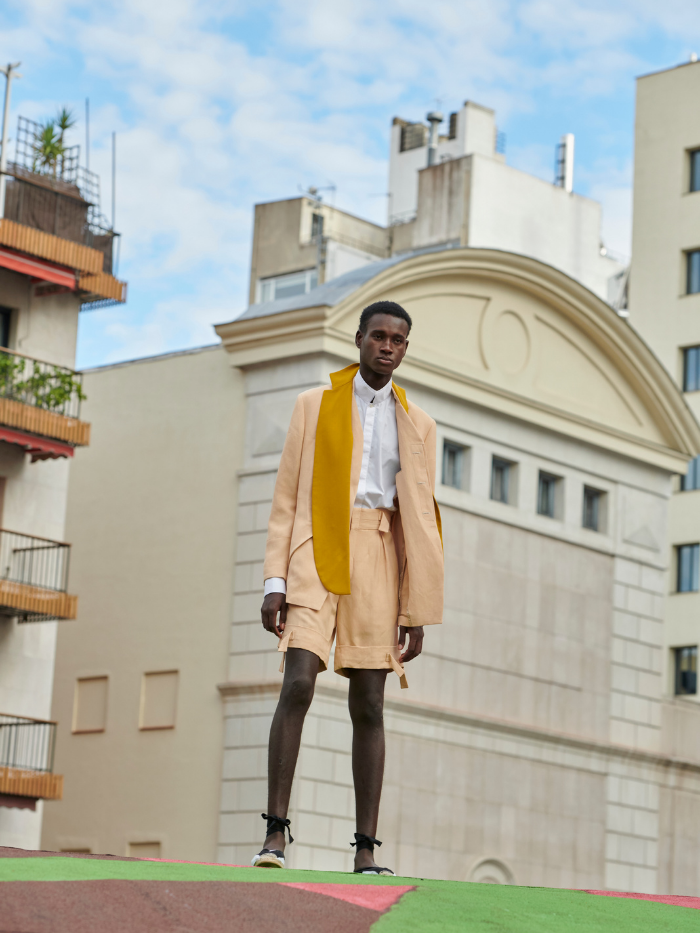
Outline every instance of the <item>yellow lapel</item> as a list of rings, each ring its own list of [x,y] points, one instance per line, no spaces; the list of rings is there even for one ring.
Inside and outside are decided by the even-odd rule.
[[[350,560],[349,537],[351,503],[348,493],[350,488],[353,454],[353,379],[360,365],[353,364],[340,371],[330,375],[332,388],[323,393],[316,432],[312,493],[312,522],[315,565],[321,581],[328,591],[339,595],[350,594]]]

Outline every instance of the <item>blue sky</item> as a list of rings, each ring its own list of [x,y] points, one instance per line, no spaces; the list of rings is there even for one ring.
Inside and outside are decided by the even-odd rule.
[[[22,78],[14,84],[11,128],[18,114],[42,120],[66,104],[79,116],[73,142],[84,142],[84,98],[91,101],[91,168],[101,173],[104,211],[109,215],[111,131],[117,131],[116,227],[123,235],[119,275],[130,283],[128,305],[81,314],[77,365],[83,367],[214,342],[212,324],[234,318],[246,305],[253,204],[298,195],[299,186],[336,184],[335,205],[382,223],[385,218],[389,125],[394,115],[420,120],[439,98],[446,113],[468,98],[496,109],[499,128],[507,134],[507,162],[551,181],[555,144],[563,132],[576,133],[575,190],[603,202],[603,241],[616,253],[629,255],[635,76],[684,62],[700,47],[700,4],[695,0],[480,0],[332,0],[167,0],[88,3],[84,0],[6,0],[0,9],[0,61],[22,61]]]

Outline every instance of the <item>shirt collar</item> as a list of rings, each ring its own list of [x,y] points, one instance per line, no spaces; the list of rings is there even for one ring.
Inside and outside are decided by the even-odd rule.
[[[392,383],[391,379],[381,390],[376,390],[369,386],[361,376],[359,370],[353,380],[354,394],[368,404],[372,402],[378,403],[390,398],[392,391]]]

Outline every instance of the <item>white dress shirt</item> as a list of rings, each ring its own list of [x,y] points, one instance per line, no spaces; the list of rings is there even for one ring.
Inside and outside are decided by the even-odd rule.
[[[396,474],[400,469],[399,447],[395,408],[391,380],[381,390],[375,390],[366,383],[358,371],[353,382],[354,395],[363,428],[363,456],[357,492],[354,504],[355,508],[395,510],[394,499],[396,495]],[[286,581],[282,578],[271,577],[265,581],[264,595],[275,592],[286,593]]]

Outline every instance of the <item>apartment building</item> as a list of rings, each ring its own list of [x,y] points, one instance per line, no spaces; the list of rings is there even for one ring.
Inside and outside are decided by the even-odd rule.
[[[395,118],[391,127],[388,180],[388,219],[386,229],[326,205],[317,195],[256,205],[249,296],[250,304],[297,296],[365,264],[420,249],[459,246],[500,249],[543,261],[576,279],[606,301],[615,302],[622,263],[608,254],[601,240],[601,204],[573,192],[574,138],[567,134],[558,148],[560,168],[552,184],[507,165],[502,134],[498,133],[493,110],[469,101],[445,120],[437,113],[428,114],[431,125]],[[444,123],[449,133],[440,136],[439,127]]]
[[[70,463],[90,443],[90,426],[80,411],[84,395],[81,376],[73,370],[80,308],[126,300],[126,286],[112,274],[115,233],[99,215],[99,178],[80,167],[78,147],[64,149],[63,159],[38,165],[36,146],[41,127],[21,117],[17,128],[15,161],[7,161],[4,190],[4,214],[0,219],[0,845],[39,848],[44,800],[51,806],[63,797],[63,775],[54,771],[57,724],[51,720],[55,646],[58,626],[73,624],[79,613],[79,592],[73,588],[70,573],[71,545],[65,542],[64,527]]]
[[[630,321],[658,356],[684,394],[685,401],[696,417],[700,417],[700,173],[700,115],[695,104],[700,90],[700,62],[691,62],[640,78],[637,83],[633,235],[633,253],[629,289]],[[670,510],[669,533],[669,573],[665,634],[664,673],[665,691],[675,698],[678,714],[690,717],[695,728],[686,734],[686,741],[698,745],[697,717],[700,706],[697,678],[697,659],[700,640],[700,458],[696,458],[677,480]]]

